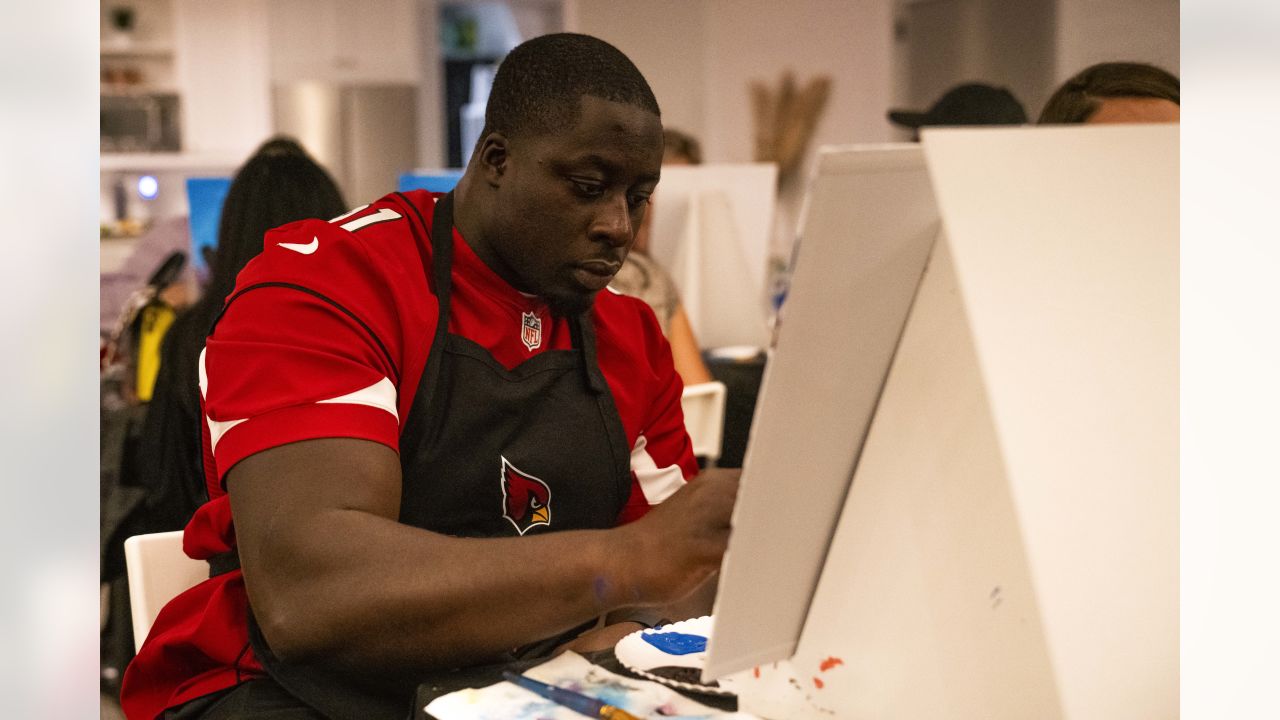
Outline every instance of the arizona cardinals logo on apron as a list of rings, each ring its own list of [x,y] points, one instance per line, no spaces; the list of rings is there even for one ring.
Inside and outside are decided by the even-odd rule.
[[[523,472],[510,463],[506,458],[501,457],[501,482],[504,502],[503,515],[516,529],[521,536],[535,525],[551,525],[551,491],[548,485],[540,479]]]

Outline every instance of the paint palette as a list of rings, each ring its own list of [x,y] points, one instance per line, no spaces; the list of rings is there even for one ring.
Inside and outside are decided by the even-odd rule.
[[[621,639],[615,647],[615,654],[620,663],[636,674],[674,688],[701,693],[730,696],[735,695],[730,683],[714,681],[707,683],[701,682],[701,673],[707,657],[707,643],[713,624],[711,616],[703,616],[633,633]]]

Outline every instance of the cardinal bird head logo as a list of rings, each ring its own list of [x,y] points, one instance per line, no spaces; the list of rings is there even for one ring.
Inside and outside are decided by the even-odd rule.
[[[512,523],[520,535],[524,535],[530,528],[540,525],[551,525],[550,487],[540,479],[523,472],[510,463],[506,458],[501,457],[501,484],[503,492],[503,516]]]

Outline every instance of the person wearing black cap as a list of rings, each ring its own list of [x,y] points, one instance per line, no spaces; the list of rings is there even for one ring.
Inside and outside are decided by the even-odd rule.
[[[902,110],[890,110],[887,114],[889,120],[897,125],[913,129],[913,141],[919,141],[919,128],[930,126],[991,125],[1016,125],[1028,123],[1028,118],[1022,105],[1008,89],[980,83],[968,83],[954,87],[947,92],[925,112]]]

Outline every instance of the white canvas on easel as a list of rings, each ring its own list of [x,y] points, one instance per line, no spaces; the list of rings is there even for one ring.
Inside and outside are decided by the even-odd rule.
[[[654,196],[650,255],[670,273],[681,293],[684,308],[699,343],[706,348],[740,345],[763,347],[768,342],[768,302],[765,284],[774,213],[777,166],[766,163],[663,166],[661,181]]]
[[[1177,534],[1177,128],[1147,127],[944,130],[925,132],[924,145],[946,232],[935,246],[892,362],[793,654],[776,668],[763,666],[759,686],[739,684],[741,709],[774,718],[1089,718],[1176,717],[1178,711]],[[752,559],[736,552],[738,537],[773,533],[776,523],[758,513],[740,511],[723,572],[721,607],[758,590],[768,577],[749,577]],[[751,637],[756,628],[728,617],[717,619],[711,661],[730,671],[752,656],[750,646],[735,648],[736,658],[715,658],[716,648]],[[745,477],[739,503],[749,508],[796,485],[793,477]],[[781,546],[772,554],[810,559],[815,549]],[[759,604],[759,622],[796,610]],[[816,232],[809,227],[802,240],[800,263]],[[816,217],[825,203],[815,192],[809,214]]]
[[[711,641],[707,673],[719,674],[788,656],[794,650],[835,523],[914,295],[940,227],[920,147],[908,144],[861,151],[826,149],[820,159],[775,348],[766,368],[746,455],[734,525],[744,530],[731,536],[715,611],[717,632]]]

